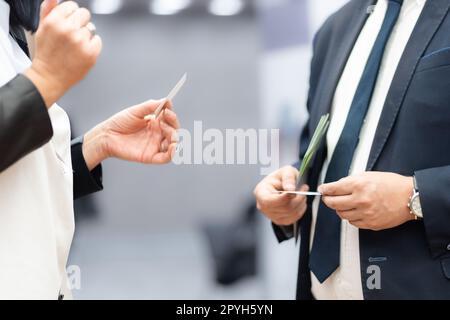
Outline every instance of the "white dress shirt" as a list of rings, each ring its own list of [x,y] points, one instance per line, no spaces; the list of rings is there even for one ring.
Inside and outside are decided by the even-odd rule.
[[[404,0],[400,15],[387,44],[373,95],[360,136],[360,140],[354,155],[349,175],[365,172],[373,141],[386,98],[398,65],[406,46],[425,4],[426,0]],[[388,6],[388,0],[379,0],[370,16],[367,20],[357,40],[346,65],[337,87],[331,109],[331,122],[327,136],[328,156],[321,171],[320,184],[324,181],[329,162],[343,130],[352,101],[369,56],[382,25]],[[359,244],[359,230],[344,219],[341,225],[341,241],[340,266],[322,285],[312,273],[312,293],[316,299],[363,299],[363,292],[361,278]],[[313,211],[311,245],[313,241],[315,226],[320,199],[316,198],[313,203]]]
[[[70,124],[66,112],[55,104],[49,109],[54,135],[50,142],[26,156],[4,171],[0,173],[0,299],[57,299],[60,292],[70,299],[70,292],[67,287],[66,265],[74,230],[73,197],[73,177],[70,147]],[[9,34],[9,6],[4,0],[0,0],[0,86],[4,85],[28,68],[32,63]]]

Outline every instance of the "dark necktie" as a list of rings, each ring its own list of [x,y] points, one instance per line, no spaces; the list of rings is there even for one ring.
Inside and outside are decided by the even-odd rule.
[[[388,8],[380,31],[371,52],[364,70],[352,102],[344,127],[329,164],[325,179],[325,183],[334,182],[348,176],[353,158],[354,153],[359,141],[360,132],[370,103],[377,79],[385,48],[393,28],[398,18],[403,0],[390,0],[388,3]],[[311,253],[309,263],[310,269],[319,281],[322,283],[339,267],[340,259],[340,248],[341,220],[335,211],[327,207],[321,202],[319,207]]]

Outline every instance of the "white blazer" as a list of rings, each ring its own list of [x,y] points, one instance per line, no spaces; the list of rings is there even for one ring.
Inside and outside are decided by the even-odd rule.
[[[54,135],[49,143],[28,155],[0,174],[0,299],[57,299],[60,292],[67,298],[71,297],[67,282],[66,265],[73,236],[74,228],[73,199],[73,177],[70,148],[70,124],[66,112],[55,104],[49,109]],[[31,62],[9,34],[9,6],[4,0],[0,0],[0,88],[30,66]]]

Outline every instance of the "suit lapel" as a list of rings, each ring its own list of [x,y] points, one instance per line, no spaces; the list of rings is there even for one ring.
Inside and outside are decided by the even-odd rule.
[[[337,47],[333,51],[333,45],[331,45],[332,57],[328,58],[326,64],[323,69],[325,74],[329,76],[323,76],[323,82],[319,84],[317,92],[318,97],[316,97],[317,104],[313,110],[317,110],[311,115],[310,128],[310,132],[314,132],[320,118],[324,114],[330,112],[331,107],[337,86],[352,50],[357,39],[368,17],[367,10],[368,7],[376,2],[376,0],[361,0],[355,12],[347,25],[347,28],[342,31],[336,36],[334,41],[338,43]]]
[[[449,10],[450,4],[450,0],[428,0],[419,19],[399,64],[386,100],[376,133],[369,158],[367,169],[369,171],[373,169],[384,147],[394,125],[395,121],[403,102],[415,70],[419,62],[425,51]]]
[[[316,94],[310,115],[309,130],[312,134],[315,130],[318,124],[320,117],[325,114],[330,112],[336,89],[354,45],[368,17],[367,11],[368,7],[376,2],[376,0],[360,0],[353,14],[348,23],[344,22],[347,27],[337,31],[338,35],[334,35],[334,39],[330,45],[329,53],[322,71],[323,76],[316,90]],[[314,181],[318,180],[323,163],[327,155],[326,143],[324,142],[318,151],[314,161],[314,165],[309,174],[309,178],[310,184]],[[312,187],[316,187],[313,182]]]

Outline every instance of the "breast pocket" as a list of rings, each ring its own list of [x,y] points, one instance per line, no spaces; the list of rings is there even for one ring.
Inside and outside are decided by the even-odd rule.
[[[450,138],[450,49],[434,56],[422,59],[418,69],[414,75],[410,85],[403,105],[402,110],[411,123],[412,128],[424,134],[425,133],[438,139],[437,141]]]
[[[438,68],[448,66],[450,65],[450,47],[446,47],[448,48],[443,48],[427,54],[419,61],[419,64],[416,70],[416,74],[421,72]]]

